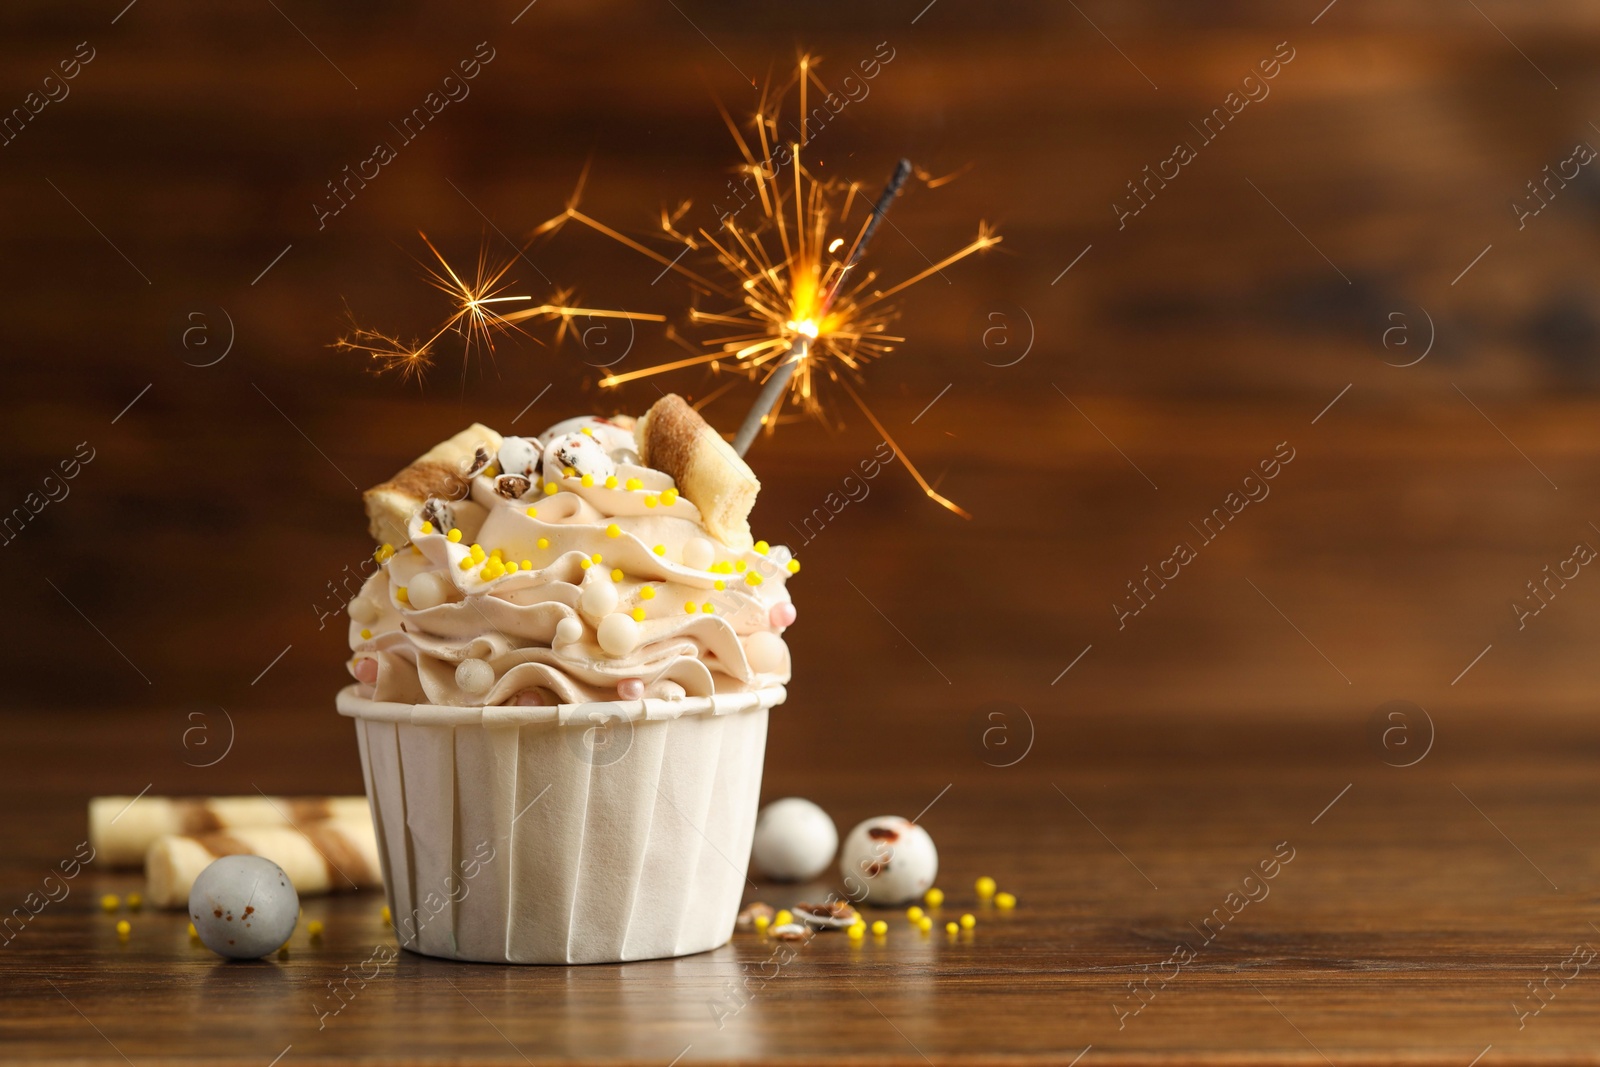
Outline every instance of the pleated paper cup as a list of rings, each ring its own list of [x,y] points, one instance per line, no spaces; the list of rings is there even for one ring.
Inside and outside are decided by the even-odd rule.
[[[371,701],[351,686],[338,693],[337,710],[355,722],[389,904],[400,945],[418,953],[461,960],[535,964],[599,963],[681,956],[717,948],[731,938],[742,895],[759,797],[769,708],[784,700],[784,688],[670,701],[652,699],[544,707],[444,707]]]

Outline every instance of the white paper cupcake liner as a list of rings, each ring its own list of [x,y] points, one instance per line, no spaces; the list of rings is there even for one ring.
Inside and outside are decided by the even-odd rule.
[[[455,708],[370,701],[352,685],[337,694],[338,711],[354,719],[394,928],[403,947],[429,955],[473,961],[553,964],[615,962],[686,955],[718,947],[730,939],[742,895],[760,790],[768,709],[785,699],[783,687],[709,697],[534,707]]]

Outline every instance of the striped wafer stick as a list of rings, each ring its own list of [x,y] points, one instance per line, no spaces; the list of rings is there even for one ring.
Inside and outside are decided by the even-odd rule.
[[[221,856],[239,854],[260,855],[284,869],[300,898],[383,887],[373,825],[370,819],[355,820],[331,819],[290,827],[259,827],[193,835],[166,835],[152,843],[146,855],[146,899],[156,907],[186,907],[194,881],[207,866]]]
[[[692,407],[676,394],[668,394],[656,402],[635,424],[634,432],[642,463],[672,476],[681,494],[699,509],[707,532],[737,552],[752,547],[748,517],[760,488],[759,481],[744,460]]]
[[[258,795],[202,798],[143,797],[112,796],[92,798],[89,803],[89,839],[98,860],[107,867],[136,867],[144,862],[147,850],[156,839],[169,834],[197,834],[250,827],[304,824],[331,818],[371,823],[370,811],[365,796],[284,798]]]

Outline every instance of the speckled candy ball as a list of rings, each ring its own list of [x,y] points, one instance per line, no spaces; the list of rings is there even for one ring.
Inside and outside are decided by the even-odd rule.
[[[299,909],[298,895],[285,871],[264,857],[232,854],[215,860],[198,875],[189,897],[190,917],[197,935],[206,946],[223,957],[255,960],[283,946],[296,926]]]
[[[831,819],[819,806],[804,798],[792,797],[773,802],[760,811],[754,832],[752,858],[757,868],[769,878],[782,881],[803,881],[812,879],[822,872],[834,857],[838,844],[837,830]]]
[[[938,868],[937,851],[928,833],[921,827],[899,816],[883,816],[866,820],[855,827],[846,838],[840,855],[840,870],[847,896],[853,901],[888,906],[904,904],[920,896],[933,884]]]

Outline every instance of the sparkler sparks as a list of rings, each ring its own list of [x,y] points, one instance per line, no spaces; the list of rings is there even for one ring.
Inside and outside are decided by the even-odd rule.
[[[825,380],[839,385],[900,457],[926,494],[939,504],[968,518],[966,511],[935,491],[905,456],[852,385],[868,362],[887,354],[906,339],[887,332],[896,314],[888,299],[972,254],[998,245],[1002,238],[982,223],[973,241],[901,282],[879,287],[877,272],[859,266],[868,239],[911,169],[905,162],[876,206],[869,205],[858,184],[819,179],[801,162],[808,138],[807,91],[831,92],[814,72],[815,59],[803,56],[793,79],[775,90],[764,90],[753,121],[754,146],[724,109],[722,115],[744,160],[739,170],[755,188],[760,213],[748,227],[728,213],[715,231],[701,227],[686,235],[675,228],[685,209],[661,217],[662,234],[684,248],[675,259],[658,253],[577,209],[578,193],[561,214],[534,229],[534,238],[575,221],[615,240],[685,277],[697,291],[733,302],[731,307],[710,311],[692,307],[688,318],[696,325],[722,329],[700,343],[711,351],[602,378],[602,388],[697,365],[733,372],[766,384],[758,401],[757,423],[734,440],[741,452],[757,427],[772,433],[786,402],[808,417],[825,418],[819,387]],[[783,99],[798,85],[800,106],[799,141],[779,140]],[[686,252],[711,252],[717,277],[708,277],[682,264]],[[857,224],[850,215],[858,200],[868,214]]]
[[[427,236],[419,231],[421,239],[438,262],[438,267],[423,265],[430,284],[449,297],[453,311],[431,337],[424,341],[402,342],[397,336],[352,324],[351,332],[334,343],[333,348],[365,354],[378,373],[397,372],[403,379],[418,378],[435,362],[434,345],[449,332],[461,336],[463,347],[463,371],[475,351],[494,352],[495,335],[521,329],[517,324],[533,320],[559,322],[555,339],[559,344],[577,317],[665,321],[662,315],[569,306],[570,291],[557,290],[549,303],[502,312],[498,305],[530,302],[531,295],[507,295],[506,276],[516,260],[509,259],[497,265],[490,262],[486,251],[481,249],[471,282],[456,271]]]

